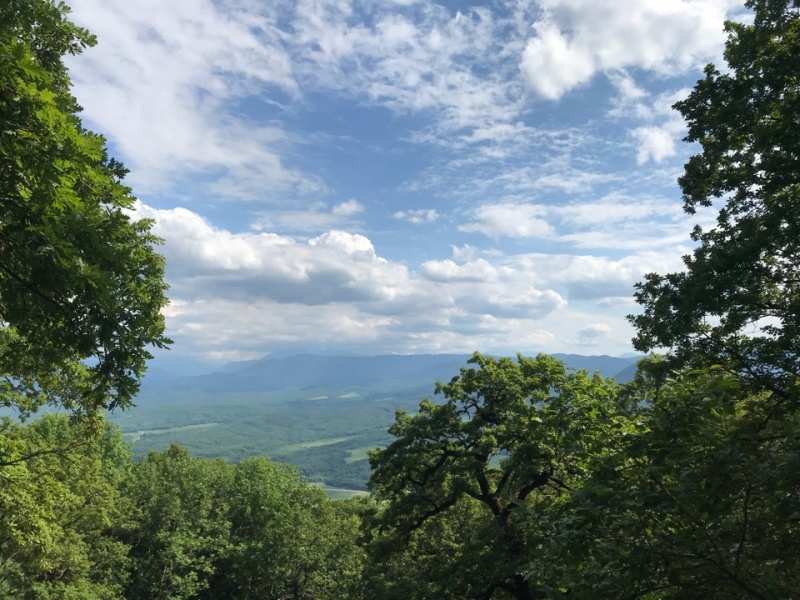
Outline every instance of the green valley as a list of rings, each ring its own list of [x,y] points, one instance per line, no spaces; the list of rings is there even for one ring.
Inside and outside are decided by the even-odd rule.
[[[251,456],[265,455],[276,461],[296,466],[309,481],[352,490],[364,490],[369,476],[367,451],[386,445],[391,438],[387,431],[394,420],[396,410],[414,411],[423,397],[434,397],[434,381],[449,381],[466,362],[469,356],[433,355],[367,357],[319,356],[305,355],[280,359],[266,358],[236,370],[234,365],[221,373],[201,376],[161,376],[151,385],[146,378],[133,410],[111,414],[110,419],[121,428],[126,439],[133,443],[134,456],[141,457],[151,451],[163,451],[174,443],[187,448],[193,455],[237,462]],[[576,368],[597,369],[609,376],[619,373],[635,362],[635,358],[623,358],[562,355],[563,359]],[[300,387],[302,382],[328,383],[326,387]]]

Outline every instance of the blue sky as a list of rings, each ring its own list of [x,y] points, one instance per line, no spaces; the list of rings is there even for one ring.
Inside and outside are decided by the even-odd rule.
[[[174,354],[209,360],[236,360],[295,350],[366,354],[442,352],[565,352],[619,354],[630,351],[633,285],[647,272],[680,270],[693,224],[711,222],[713,214],[683,215],[676,180],[693,148],[680,141],[686,129],[671,105],[686,95],[708,62],[721,63],[724,18],[746,18],[735,0],[513,0],[475,3],[404,0],[181,0],[72,0],[73,19],[97,35],[100,43],[68,63],[87,126],[106,135],[113,153],[132,170],[128,180],[139,200],[136,215],[154,219],[156,233],[163,237],[172,304],[165,312]]]

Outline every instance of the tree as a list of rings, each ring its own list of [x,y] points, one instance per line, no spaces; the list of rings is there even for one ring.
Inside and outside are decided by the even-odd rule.
[[[465,368],[448,385],[437,384],[436,391],[445,397],[442,405],[423,399],[418,413],[411,415],[399,411],[390,432],[396,439],[386,449],[374,451],[369,458],[373,471],[370,483],[377,501],[385,503],[376,520],[377,535],[373,543],[373,558],[416,552],[415,560],[406,562],[410,576],[423,584],[381,591],[383,597],[427,597],[460,598],[510,597],[520,600],[532,599],[554,584],[548,574],[556,571],[541,552],[543,541],[554,534],[547,517],[556,506],[565,501],[584,476],[589,457],[603,453],[603,428],[622,426],[614,411],[615,384],[598,376],[567,372],[562,362],[547,356],[496,359],[476,354],[468,361],[477,368]],[[537,574],[526,578],[531,563],[536,565]]]
[[[62,59],[65,54],[76,54],[96,41],[88,32],[68,22],[66,4],[49,0],[6,0],[0,4],[0,324],[0,404],[33,411],[44,401],[63,404],[79,412],[92,413],[103,407],[127,406],[137,389],[149,355],[146,347],[167,345],[161,308],[166,304],[162,257],[153,248],[160,241],[151,234],[149,221],[132,221],[128,213],[135,199],[121,181],[127,170],[107,154],[104,138],[84,129],[77,115],[81,109],[70,92],[70,82]],[[69,391],[63,386],[64,372],[70,380]]]
[[[220,459],[210,460],[191,457],[185,449],[173,445],[162,453],[151,452],[134,468],[132,476],[124,487],[124,494],[134,507],[136,525],[124,539],[131,547],[132,570],[125,596],[135,598],[151,598],[155,600],[178,600],[201,597],[208,592],[218,568],[218,564],[230,549],[230,493],[234,467]]]
[[[128,572],[127,546],[114,533],[131,526],[130,506],[120,494],[119,486],[126,478],[132,465],[129,449],[118,429],[105,423],[100,431],[86,432],[86,423],[72,421],[62,414],[48,414],[24,427],[6,418],[0,424],[0,454],[4,463],[0,469],[0,598],[43,600],[70,598],[96,600],[121,596]]]
[[[554,562],[566,564],[572,586],[570,598],[715,598],[724,599],[793,597],[800,588],[800,555],[795,544],[800,532],[800,455],[797,450],[798,415],[775,419],[763,397],[768,393],[751,394],[740,379],[718,367],[680,372],[665,382],[654,382],[642,377],[628,387],[624,394],[646,400],[625,430],[609,430],[606,439],[607,453],[591,460],[588,477],[553,519],[562,536],[549,541],[546,550]]]
[[[797,398],[800,359],[800,197],[800,1],[796,0],[748,0],[745,4],[755,12],[752,24],[726,22],[727,39],[725,57],[730,71],[721,73],[711,64],[688,98],[674,105],[687,121],[689,131],[685,141],[700,143],[701,152],[690,159],[679,182],[683,192],[684,210],[692,215],[698,207],[720,206],[716,226],[706,230],[696,227],[692,237],[700,244],[691,256],[684,257],[686,271],[665,275],[649,274],[635,293],[644,313],[631,318],[638,331],[633,344],[642,351],[664,346],[674,352],[673,364],[720,364],[745,377],[757,389],[767,389],[779,396]]]
[[[359,599],[359,582],[363,565],[363,552],[356,545],[359,529],[359,519],[346,511],[336,509],[323,490],[304,481],[295,468],[273,462],[263,457],[253,457],[238,464],[235,469],[230,513],[231,527],[231,551],[219,569],[221,575],[214,590],[214,598],[239,598],[243,600],[279,599],[306,600],[336,600],[340,598]]]
[[[363,553],[356,545],[359,521],[355,515],[337,511],[321,489],[302,480],[296,469],[259,457],[248,458],[235,466],[224,461],[193,457],[183,448],[173,445],[165,453],[152,452],[133,468],[133,475],[123,487],[125,496],[134,507],[135,527],[120,536],[130,545],[131,573],[125,596],[132,598],[221,600],[231,598],[267,600],[333,600],[341,597],[358,599]]]

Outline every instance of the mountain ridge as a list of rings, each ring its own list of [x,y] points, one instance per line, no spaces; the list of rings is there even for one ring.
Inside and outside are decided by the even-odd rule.
[[[370,356],[326,355],[305,353],[286,357],[265,356],[260,359],[224,364],[204,374],[185,374],[170,373],[157,367],[153,370],[155,377],[145,378],[142,388],[146,390],[192,390],[214,392],[265,392],[288,390],[373,386],[386,386],[387,390],[412,389],[427,386],[432,388],[436,381],[448,381],[467,365],[471,354],[393,354]],[[604,355],[552,354],[570,368],[592,372],[599,371],[604,377],[616,377],[621,383],[630,380],[633,366],[640,357],[616,357]]]

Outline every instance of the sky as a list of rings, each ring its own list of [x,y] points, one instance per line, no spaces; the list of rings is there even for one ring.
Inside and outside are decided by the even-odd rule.
[[[695,147],[683,142],[685,124],[671,105],[686,97],[709,61],[723,67],[724,19],[746,19],[739,0],[498,0],[491,2],[399,0],[71,0],[72,19],[97,35],[99,44],[67,62],[86,126],[106,136],[112,154],[131,170],[127,180],[138,200],[133,217],[154,219],[153,231],[162,238],[171,303],[164,312],[174,355],[210,361],[236,361],[289,352],[326,352],[356,354],[565,352],[618,355],[632,351],[633,330],[625,316],[637,311],[633,287],[646,273],[680,271],[694,224],[711,223],[714,214],[684,215],[677,179]]]

